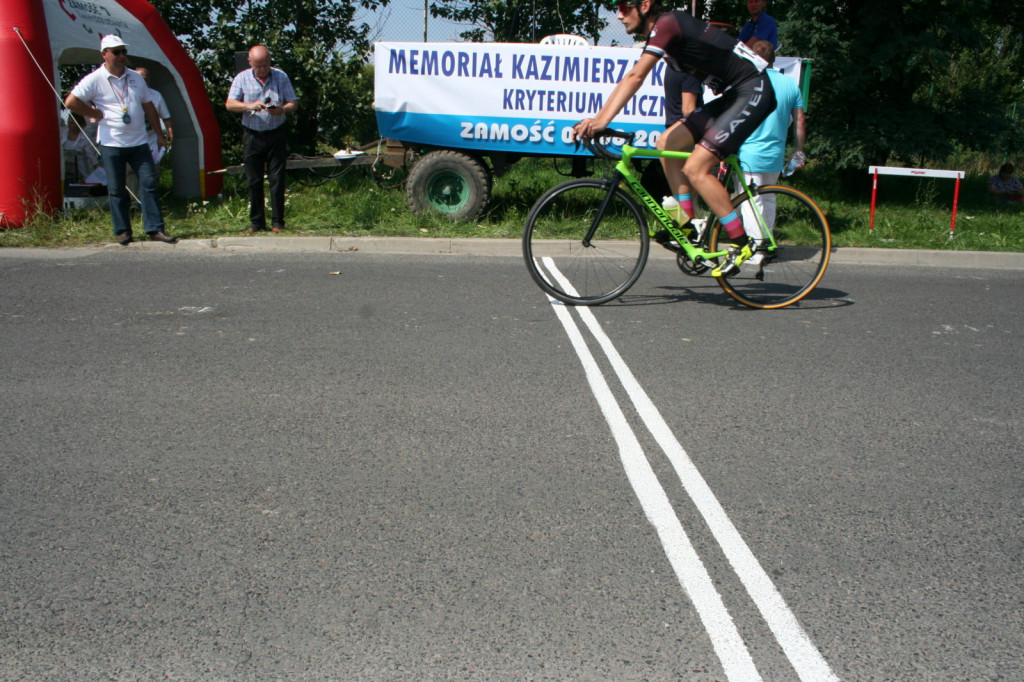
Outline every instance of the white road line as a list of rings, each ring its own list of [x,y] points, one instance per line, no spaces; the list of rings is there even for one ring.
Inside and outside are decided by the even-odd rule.
[[[590,386],[613,433],[626,474],[648,519],[657,531],[665,552],[682,586],[698,612],[728,679],[733,680],[761,680],[750,654],[699,556],[687,536],[665,492],[643,453],[640,445],[587,346],[579,329],[565,306],[551,298],[553,307],[581,361]]]
[[[805,632],[699,472],[669,428],[662,416],[600,326],[590,309],[581,307],[576,309],[582,320],[601,347],[646,425],[671,462],[685,490],[698,509],[731,565],[800,678],[803,682],[839,680]],[[545,265],[564,287],[570,287],[550,259],[543,259]],[[566,314],[565,306],[557,305],[555,309]]]
[[[671,462],[684,488],[705,520],[730,563],[801,679],[805,681],[838,680],[824,659],[806,634],[774,585],[681,445],[675,437],[659,412],[599,325],[590,309],[578,309],[579,314],[604,351],[644,422]]]

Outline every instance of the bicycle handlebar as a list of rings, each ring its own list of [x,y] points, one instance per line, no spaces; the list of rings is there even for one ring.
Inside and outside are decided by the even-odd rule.
[[[579,138],[585,148],[596,156],[614,161],[621,159],[621,155],[608,150],[608,144],[601,142],[601,138],[608,138],[625,140],[627,144],[632,144],[635,138],[636,134],[632,132],[628,132],[609,129],[604,129],[589,139]]]

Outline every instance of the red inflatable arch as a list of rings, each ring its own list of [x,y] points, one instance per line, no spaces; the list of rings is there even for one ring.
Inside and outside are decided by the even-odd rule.
[[[175,140],[173,159],[174,193],[179,196],[206,198],[220,193],[221,178],[206,171],[222,168],[219,128],[200,73],[166,23],[146,0],[0,0],[0,95],[5,114],[0,117],[0,145],[5,160],[0,166],[0,226],[19,226],[36,206],[52,211],[62,204],[61,164],[58,119],[61,104],[52,86],[60,92],[60,101],[75,83],[59,84],[57,67],[61,64],[100,64],[99,43],[103,34],[116,33],[129,45],[130,67],[146,66],[150,71],[150,85],[162,93],[174,120]]]

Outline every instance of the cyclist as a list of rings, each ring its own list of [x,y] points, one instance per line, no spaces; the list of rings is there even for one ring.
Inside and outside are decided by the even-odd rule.
[[[596,117],[582,120],[574,126],[575,135],[588,140],[603,131],[638,90],[659,59],[664,59],[668,67],[695,76],[721,96],[685,117],[660,136],[657,145],[662,150],[685,151],[697,145],[688,160],[662,158],[667,181],[690,218],[693,214],[691,189],[695,189],[723,224],[732,243],[726,260],[711,271],[716,278],[735,274],[742,263],[753,255],[758,245],[746,235],[741,219],[733,209],[728,191],[711,172],[722,159],[737,152],[741,144],[776,107],[775,94],[765,70],[767,63],[747,46],[683,11],[668,11],[662,8],[659,0],[634,0],[617,4],[617,15],[628,33],[647,39],[641,58],[617,85]],[[665,244],[671,237],[660,233],[654,237]]]

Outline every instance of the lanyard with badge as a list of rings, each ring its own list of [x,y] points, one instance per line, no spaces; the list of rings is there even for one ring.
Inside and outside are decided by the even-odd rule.
[[[122,122],[127,125],[131,123],[131,117],[128,112],[127,105],[129,78],[126,72],[123,77],[124,79],[124,85],[120,94],[115,87],[112,79],[108,78],[108,83],[110,86],[122,109]]]

